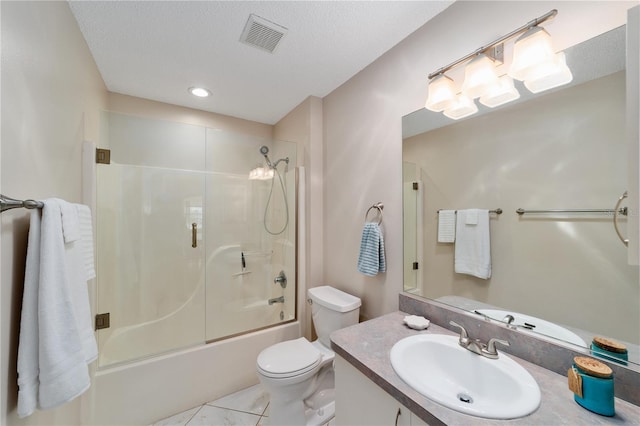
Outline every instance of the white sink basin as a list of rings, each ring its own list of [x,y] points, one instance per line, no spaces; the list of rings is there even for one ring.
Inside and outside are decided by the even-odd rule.
[[[490,359],[471,352],[458,344],[458,337],[434,334],[419,334],[400,340],[391,349],[391,364],[398,375],[411,387],[426,397],[451,409],[475,416],[494,419],[511,419],[526,416],[538,408],[541,398],[540,390],[534,378],[521,366],[502,352],[497,359]]]
[[[502,321],[506,315],[511,315],[515,318],[512,324],[518,326],[518,329],[527,332],[527,331],[556,339],[559,339],[572,344],[584,347],[589,347],[586,343],[580,336],[565,328],[556,324],[539,318],[515,312],[498,309],[479,309],[475,311],[497,321]],[[526,324],[534,325],[530,329],[526,328]]]

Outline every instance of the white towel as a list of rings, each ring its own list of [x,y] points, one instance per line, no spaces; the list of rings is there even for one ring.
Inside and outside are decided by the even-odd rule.
[[[456,214],[456,210],[440,210],[438,214],[438,242],[443,243],[451,243],[455,242]]]
[[[479,278],[486,279],[490,278],[491,274],[489,210],[470,209],[470,210],[457,210],[456,231],[455,256],[455,272],[475,276]],[[471,224],[467,223],[467,215],[471,218]]]
[[[62,226],[62,230],[64,238],[64,242],[67,243],[74,242],[81,239],[80,226],[77,209],[73,204],[65,202],[60,203]]]
[[[61,200],[50,199],[45,201],[41,221],[39,211],[32,211],[25,279],[18,358],[18,417],[24,417],[33,413],[36,408],[45,409],[54,408],[75,398],[88,389],[90,385],[87,363],[94,359],[97,353],[91,322],[87,289],[87,276],[82,239],[65,243],[64,229],[73,229],[72,233],[80,229],[79,217],[70,213],[73,206]],[[63,211],[67,217],[63,220]]]
[[[19,391],[17,412],[19,417],[24,417],[32,414],[37,405],[38,397],[38,381],[39,367],[38,352],[39,348],[38,325],[38,303],[40,264],[41,209],[31,210],[23,294],[17,365]]]
[[[367,222],[364,226],[361,240],[361,244],[357,267],[358,271],[368,276],[374,276],[381,272],[386,272],[386,264],[383,233],[379,225],[373,222]]]

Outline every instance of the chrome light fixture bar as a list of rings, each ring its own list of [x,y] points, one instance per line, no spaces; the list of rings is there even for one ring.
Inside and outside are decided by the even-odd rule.
[[[557,53],[553,51],[550,35],[538,25],[557,15],[558,10],[554,9],[465,56],[429,74],[429,93],[425,107],[430,110],[443,113],[453,119],[463,118],[478,111],[474,99],[479,98],[480,103],[493,108],[521,97],[513,83],[513,78],[524,81],[525,88],[535,93],[565,84],[572,80],[572,75],[566,64],[563,52]],[[513,62],[507,75],[498,76],[495,63],[503,63],[504,42],[518,35],[522,35],[515,41]],[[460,92],[456,92],[454,82],[444,73],[463,63],[466,63],[464,83]]]

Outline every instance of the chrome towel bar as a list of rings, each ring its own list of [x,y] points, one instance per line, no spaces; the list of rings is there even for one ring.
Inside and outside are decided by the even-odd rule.
[[[25,200],[18,200],[8,197],[4,195],[0,194],[0,212],[16,208],[26,208],[28,209],[41,208],[44,206],[44,202],[29,199]]]
[[[520,208],[515,211],[520,215],[528,214],[565,213],[601,213],[611,215],[613,216],[614,214],[627,215],[627,207],[616,209],[556,209],[534,210],[524,209]]]
[[[498,214],[499,215],[503,213],[503,210],[500,208],[496,208],[498,209],[489,210],[489,214],[490,213]],[[443,210],[444,209],[440,209],[436,211],[439,214],[441,210]],[[457,214],[457,209],[456,212]]]

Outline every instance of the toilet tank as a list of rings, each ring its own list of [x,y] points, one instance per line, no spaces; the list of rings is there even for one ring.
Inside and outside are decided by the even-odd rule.
[[[358,323],[359,317],[359,309],[361,305],[361,301],[359,298],[339,290],[330,286],[320,286],[308,289],[308,294],[312,309],[312,319],[316,332],[321,343],[328,348],[330,348],[330,341],[329,337],[332,332]]]

